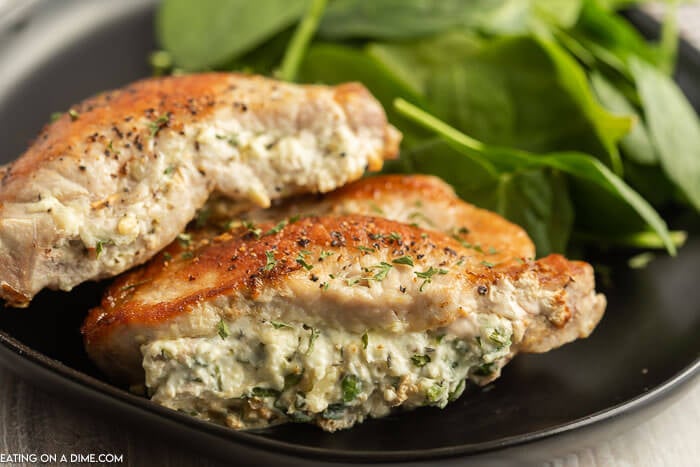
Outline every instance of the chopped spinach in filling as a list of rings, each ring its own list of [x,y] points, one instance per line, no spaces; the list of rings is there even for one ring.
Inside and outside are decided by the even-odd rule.
[[[321,329],[304,324],[273,321],[257,321],[248,317],[232,321],[221,321],[210,337],[158,340],[142,346],[147,387],[153,400],[165,406],[239,429],[256,428],[283,422],[311,422],[330,430],[349,427],[368,416],[377,417],[385,415],[394,407],[444,406],[463,392],[466,378],[481,382],[494,378],[509,358],[512,331],[508,321],[494,316],[479,318],[478,335],[456,336],[444,329],[399,334],[369,330],[357,333],[334,329]]]

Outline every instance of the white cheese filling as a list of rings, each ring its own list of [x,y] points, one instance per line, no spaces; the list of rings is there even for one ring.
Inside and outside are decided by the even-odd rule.
[[[482,383],[498,376],[500,369],[509,359],[512,331],[510,321],[493,315],[481,315],[475,320],[479,324],[476,334],[456,336],[441,329],[426,332],[394,333],[369,331],[360,334],[334,329],[315,329],[299,323],[265,322],[246,317],[230,322],[220,321],[215,336],[154,341],[142,346],[147,387],[154,401],[165,406],[239,429],[256,428],[287,421],[312,422],[330,430],[349,427],[368,416],[379,417],[388,414],[392,407],[444,406],[463,392],[466,378]]]

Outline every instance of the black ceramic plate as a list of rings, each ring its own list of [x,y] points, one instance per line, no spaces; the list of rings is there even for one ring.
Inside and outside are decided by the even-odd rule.
[[[193,447],[226,456],[268,461],[422,462],[439,459],[448,462],[546,459],[626,428],[671,402],[696,379],[700,365],[700,286],[700,241],[695,237],[675,259],[661,258],[642,271],[627,270],[623,257],[601,255],[610,272],[609,281],[598,281],[610,300],[607,313],[592,337],[547,354],[518,356],[505,370],[501,379],[485,389],[473,389],[444,410],[424,409],[367,422],[351,430],[329,435],[311,426],[289,425],[258,433],[235,432],[169,411],[109,384],[86,357],[78,329],[87,309],[96,304],[102,285],[89,283],[70,293],[42,292],[27,310],[0,309],[0,362],[45,386],[117,414],[135,424],[154,427],[158,432],[186,439]],[[148,74],[145,58],[154,47],[152,35],[152,7],[147,1],[123,1],[115,2],[46,2],[25,24],[17,26],[0,39],[0,163],[17,158],[52,113],[99,91],[120,86]],[[679,77],[692,99],[698,104],[700,61],[696,52],[684,44]]]

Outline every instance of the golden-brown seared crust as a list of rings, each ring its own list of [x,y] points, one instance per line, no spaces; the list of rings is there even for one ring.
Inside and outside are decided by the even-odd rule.
[[[322,196],[304,196],[288,200],[272,209],[255,210],[243,215],[252,221],[277,220],[299,214],[315,215],[319,216],[357,214],[377,216],[447,233],[464,245],[485,253],[489,262],[496,263],[511,261],[520,258],[534,258],[535,246],[524,230],[495,213],[475,206],[459,198],[448,184],[436,177],[427,175],[379,175],[358,180]],[[231,205],[228,201],[217,201],[212,203],[211,211],[215,213],[213,221],[225,223],[229,220]]]
[[[187,311],[189,306],[215,297],[238,292],[254,299],[263,287],[273,287],[286,276],[303,268],[297,260],[301,251],[324,249],[334,253],[336,262],[344,251],[353,251],[355,255],[363,254],[363,249],[395,249],[399,256],[413,252],[428,245],[437,245],[455,252],[462,249],[458,242],[438,232],[427,232],[418,228],[382,219],[362,216],[307,217],[288,224],[277,233],[273,233],[277,225],[270,222],[249,227],[241,226],[211,239],[206,238],[175,242],[145,266],[119,277],[107,290],[100,307],[91,310],[82,328],[87,343],[102,338],[111,328],[135,323],[155,325]],[[167,288],[182,291],[176,300],[143,304],[141,292]],[[266,270],[268,251],[274,252],[275,264],[270,270]],[[395,240],[390,236],[393,231],[401,240]],[[203,283],[202,277],[213,279]]]
[[[592,315],[593,327],[600,318],[605,303],[594,303],[592,313],[588,304],[576,311],[577,303],[571,301],[570,285],[583,286],[582,297],[595,297],[592,284],[592,269],[585,263],[568,261],[560,255],[552,255],[537,261],[512,261],[493,265],[487,261],[484,253],[465,247],[458,241],[445,234],[379,218],[353,215],[334,217],[307,217],[291,223],[240,226],[215,238],[189,239],[175,243],[145,266],[118,278],[104,296],[101,306],[91,311],[82,328],[88,350],[93,355],[119,330],[167,327],[167,323],[190,312],[197,306],[224,297],[240,296],[253,303],[266,291],[283,288],[288,277],[303,269],[305,261],[317,266],[316,272],[334,262],[339,266],[333,272],[340,273],[342,263],[363,255],[375,255],[378,261],[410,255],[415,264],[412,270],[422,272],[430,267],[445,268],[443,277],[455,284],[455,293],[462,297],[455,302],[447,288],[444,304],[431,303],[442,299],[436,294],[425,304],[430,308],[410,318],[418,328],[425,329],[448,325],[463,312],[459,301],[481,300],[490,303],[490,288],[497,289],[507,282],[523,289],[522,295],[553,297],[553,302],[542,304],[532,298],[529,312],[539,321],[527,338],[527,343],[518,347],[521,351],[542,351],[565,342],[550,337],[570,322],[575,312]],[[569,340],[587,335],[591,328],[567,331]],[[410,274],[414,295],[423,295],[423,286],[417,294],[420,275]],[[241,310],[229,310],[234,316],[245,312]],[[323,259],[323,250],[333,255]]]
[[[26,306],[35,294],[43,288],[67,290],[85,281],[112,277],[151,258],[181,232],[214,191],[241,206],[268,206],[275,200],[300,194],[328,192],[361,177],[367,169],[379,170],[385,158],[397,156],[400,134],[388,123],[381,105],[361,84],[353,83],[332,86],[292,84],[258,76],[226,73],[203,74],[146,79],[84,101],[44,128],[35,143],[15,162],[0,169],[0,297],[13,306]]]
[[[2,168],[0,186],[4,187],[33,173],[48,161],[61,157],[73,157],[78,161],[84,154],[72,152],[73,147],[90,139],[109,140],[118,140],[131,137],[129,121],[145,116],[155,121],[161,116],[170,115],[169,121],[161,125],[179,132],[188,122],[199,120],[217,110],[218,106],[232,106],[242,112],[266,112],[266,107],[275,106],[274,102],[248,102],[231,100],[232,93],[226,91],[235,91],[237,78],[269,84],[270,80],[263,77],[228,73],[204,73],[187,75],[143,79],[120,89],[103,93],[77,104],[55,121],[45,126],[33,144],[18,160]],[[374,99],[365,87],[358,83],[347,83],[334,87],[335,100],[351,111],[356,104],[366,99]],[[388,159],[397,157],[401,136],[387,122],[384,115],[361,112],[362,117],[377,119],[373,122],[363,121],[363,125],[378,125],[385,128],[385,145],[383,157]],[[16,201],[11,191],[2,188],[0,192],[0,203],[6,200]],[[373,164],[370,170],[380,169],[382,164]],[[312,95],[315,91],[313,86],[308,86],[308,92]],[[132,143],[138,145],[140,140],[134,138]],[[355,129],[361,126],[359,122],[354,122]]]
[[[31,174],[48,161],[61,157],[71,157],[80,158],[84,155],[70,151],[73,147],[91,137],[119,139],[130,137],[127,134],[129,121],[146,115],[155,120],[160,116],[170,113],[173,129],[177,130],[186,122],[214,111],[217,104],[216,96],[222,95],[225,87],[229,85],[228,74],[212,73],[177,77],[151,78],[138,81],[121,89],[100,94],[74,106],[54,122],[45,126],[31,147],[9,167],[8,174],[3,178],[2,185],[7,185],[14,180]],[[0,200],[6,199],[11,195],[3,189],[0,193]],[[110,135],[106,134],[108,128],[113,128]]]
[[[457,238],[460,242],[479,247],[486,252],[490,249],[489,261],[495,263],[513,260],[517,258],[534,258],[535,252],[534,245],[524,229],[493,212],[479,208],[459,198],[448,184],[435,176],[423,175],[383,175],[366,178],[349,184],[329,194],[328,199],[331,205],[346,198],[380,202],[388,194],[404,197],[409,205],[414,205],[409,217],[414,216],[411,220],[422,227],[446,231],[445,225],[427,221],[437,216],[432,210],[454,213],[455,226],[448,233]]]

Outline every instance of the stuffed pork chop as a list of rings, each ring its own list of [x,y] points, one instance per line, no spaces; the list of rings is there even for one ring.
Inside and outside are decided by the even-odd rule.
[[[366,418],[387,415],[393,407],[444,406],[462,392],[466,379],[481,384],[491,381],[517,352],[542,352],[589,334],[601,318],[606,303],[603,295],[595,294],[592,267],[554,254],[538,261],[514,260],[491,264],[483,252],[467,246],[446,234],[379,218],[351,215],[292,219],[288,222],[240,226],[211,239],[182,238],[145,266],[118,278],[107,292],[100,307],[91,311],[83,327],[87,351],[100,368],[119,381],[136,384],[144,382],[154,402],[239,429],[255,428],[288,421],[310,422],[330,431],[350,427]]]
[[[381,217],[428,229],[441,231],[450,235],[465,246],[485,254],[485,259],[492,263],[522,259],[531,259],[535,257],[535,247],[525,230],[490,211],[479,208],[459,198],[450,185],[437,177],[426,175],[381,175],[358,180],[330,193],[323,195],[294,197],[283,201],[272,208],[251,210],[232,218],[253,224],[266,221],[279,222],[297,215],[312,215],[317,216],[358,214]],[[220,225],[231,226],[230,220],[238,208],[229,201],[218,198],[209,201],[206,212],[215,223],[218,219]]]
[[[381,105],[360,84],[346,84],[335,87],[294,85],[260,77],[219,73],[142,80],[127,87],[84,101],[45,128],[28,151],[13,163],[0,168],[0,295],[9,305],[24,306],[44,287],[67,290],[82,282],[113,276],[147,260],[177,237],[213,191],[238,202],[238,206],[268,206],[273,199],[301,193],[330,191],[360,177],[367,170],[381,169],[383,159],[396,155],[400,135],[388,124]]]

